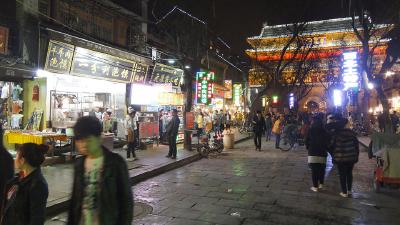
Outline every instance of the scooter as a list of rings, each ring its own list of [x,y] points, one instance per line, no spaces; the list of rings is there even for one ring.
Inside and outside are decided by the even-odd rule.
[[[215,134],[210,142],[209,134],[208,134],[201,136],[199,139],[199,143],[197,147],[197,150],[199,154],[203,157],[207,158],[210,152],[215,152],[221,153],[222,152],[224,148],[223,141],[223,135],[221,134]]]

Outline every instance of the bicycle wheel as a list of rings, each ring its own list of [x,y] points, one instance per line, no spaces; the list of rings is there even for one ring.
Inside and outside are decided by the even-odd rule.
[[[284,135],[282,135],[281,144],[280,142],[280,147],[282,151],[288,151],[292,148],[291,141],[290,141],[288,136]]]

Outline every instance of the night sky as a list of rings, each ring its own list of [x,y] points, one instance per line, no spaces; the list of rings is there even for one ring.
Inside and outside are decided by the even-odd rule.
[[[345,11],[342,7],[341,0],[159,0],[155,6],[157,15],[160,16],[176,5],[189,12],[208,23],[214,31],[232,47],[233,53],[241,55],[248,46],[246,42],[246,37],[259,35],[264,21],[271,25],[292,22],[304,17],[309,20],[334,18],[346,15]]]

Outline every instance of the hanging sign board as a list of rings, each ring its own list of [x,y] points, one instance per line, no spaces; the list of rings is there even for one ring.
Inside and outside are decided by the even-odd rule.
[[[117,82],[128,83],[143,83],[145,82],[148,69],[148,65],[143,64],[143,63],[120,58],[112,55],[91,50],[52,40],[50,40],[45,65],[45,70],[48,71],[58,73],[95,78]]]
[[[197,72],[196,77],[196,81],[197,85],[196,90],[197,103],[200,104],[204,104],[208,105],[211,104],[211,100],[213,97],[213,82],[215,78],[215,76],[214,72]]]
[[[68,74],[70,71],[74,53],[74,47],[75,46],[64,43],[56,41],[51,40],[49,43],[46,61],[45,64],[45,70],[48,71],[56,73]]]
[[[162,64],[156,63],[154,67],[152,75],[150,81],[152,83],[172,83],[173,86],[180,86],[182,77],[183,77],[184,71],[173,67]]]

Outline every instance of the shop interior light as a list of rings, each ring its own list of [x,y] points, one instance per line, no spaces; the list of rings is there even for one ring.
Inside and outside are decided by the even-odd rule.
[[[40,69],[39,68],[36,72],[36,77],[39,78],[48,77],[51,73],[47,71]]]
[[[338,107],[342,105],[342,91],[337,89],[336,88],[333,92],[333,98],[334,104],[337,108]]]
[[[390,77],[395,74],[395,73],[391,71],[387,71],[385,75],[386,77]]]
[[[169,59],[168,62],[170,64],[175,64],[176,61],[173,59]]]
[[[277,104],[278,102],[278,96],[274,95],[276,96],[272,96],[272,100],[273,104]]]
[[[368,83],[368,89],[372,90],[374,88],[374,84],[372,83]]]
[[[190,69],[192,67],[189,65],[185,65],[185,69]]]

